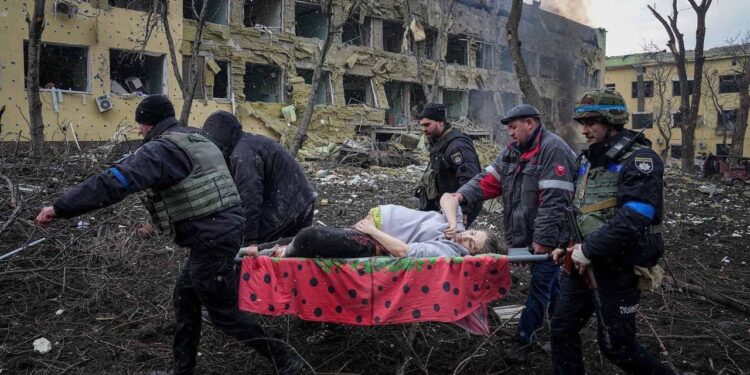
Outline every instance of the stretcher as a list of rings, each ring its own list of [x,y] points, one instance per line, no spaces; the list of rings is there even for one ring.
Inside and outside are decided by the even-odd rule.
[[[379,257],[344,259],[249,257],[241,258],[239,305],[242,311],[273,316],[294,315],[304,320],[366,326],[423,322],[443,322],[457,324],[471,333],[486,335],[490,333],[486,307],[490,302],[503,298],[511,288],[510,263],[546,261],[550,255],[535,255],[524,249],[510,249],[508,255],[489,254],[461,257],[409,258]]]

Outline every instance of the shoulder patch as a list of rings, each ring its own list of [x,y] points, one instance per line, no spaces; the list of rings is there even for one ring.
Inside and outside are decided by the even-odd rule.
[[[453,163],[457,165],[459,165],[463,163],[463,157],[461,151],[456,151],[450,155],[450,158]]]
[[[560,177],[562,177],[564,176],[566,171],[566,167],[565,166],[561,164],[557,164],[555,168],[555,174]]]
[[[653,171],[654,167],[654,165],[653,158],[649,157],[635,157],[634,161],[635,163],[636,168],[643,173],[647,174]]]

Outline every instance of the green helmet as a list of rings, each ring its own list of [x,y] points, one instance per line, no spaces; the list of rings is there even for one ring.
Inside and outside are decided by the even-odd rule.
[[[624,99],[617,91],[609,89],[602,90],[594,90],[586,92],[576,105],[574,119],[579,122],[583,119],[599,119],[605,123],[621,127],[628,122],[629,116]]]

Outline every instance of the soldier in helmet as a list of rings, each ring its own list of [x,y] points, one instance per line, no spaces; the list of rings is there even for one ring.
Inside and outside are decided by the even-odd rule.
[[[565,208],[570,206],[574,188],[575,153],[560,137],[549,131],[541,124],[539,111],[531,105],[521,104],[511,109],[500,122],[508,126],[508,132],[513,141],[498,157],[493,165],[461,187],[456,194],[457,200],[471,204],[502,196],[505,238],[510,247],[530,247],[537,254],[549,253],[567,239],[562,233],[562,214]],[[559,266],[550,260],[531,265],[532,276],[525,308],[519,322],[518,335],[506,352],[506,359],[516,362],[526,362],[532,344],[537,341],[537,332],[542,326],[546,309],[550,317],[554,308],[555,295],[559,287]]]
[[[576,269],[562,274],[560,296],[551,323],[552,356],[555,374],[585,374],[579,332],[587,323],[595,308],[593,292],[588,288],[583,277],[586,267],[590,266],[598,285],[601,307],[595,312],[601,315],[598,320],[598,341],[602,355],[630,374],[672,374],[671,370],[636,342],[635,316],[640,297],[635,267],[641,272],[658,273],[656,265],[663,252],[663,244],[660,229],[663,212],[663,163],[646,138],[623,127],[628,122],[628,113],[622,96],[614,90],[595,90],[585,94],[576,106],[574,119],[580,123],[589,146],[578,159],[579,168],[574,204],[580,213],[577,222],[585,240],[568,249]],[[558,260],[565,252],[559,248],[552,253]]]

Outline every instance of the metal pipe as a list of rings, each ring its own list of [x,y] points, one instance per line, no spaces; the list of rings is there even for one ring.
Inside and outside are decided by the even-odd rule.
[[[17,253],[25,249],[26,248],[34,246],[46,240],[47,239],[43,237],[43,238],[38,239],[28,244],[22,246],[12,251],[1,256],[0,255],[0,260],[4,260],[11,257]]]

